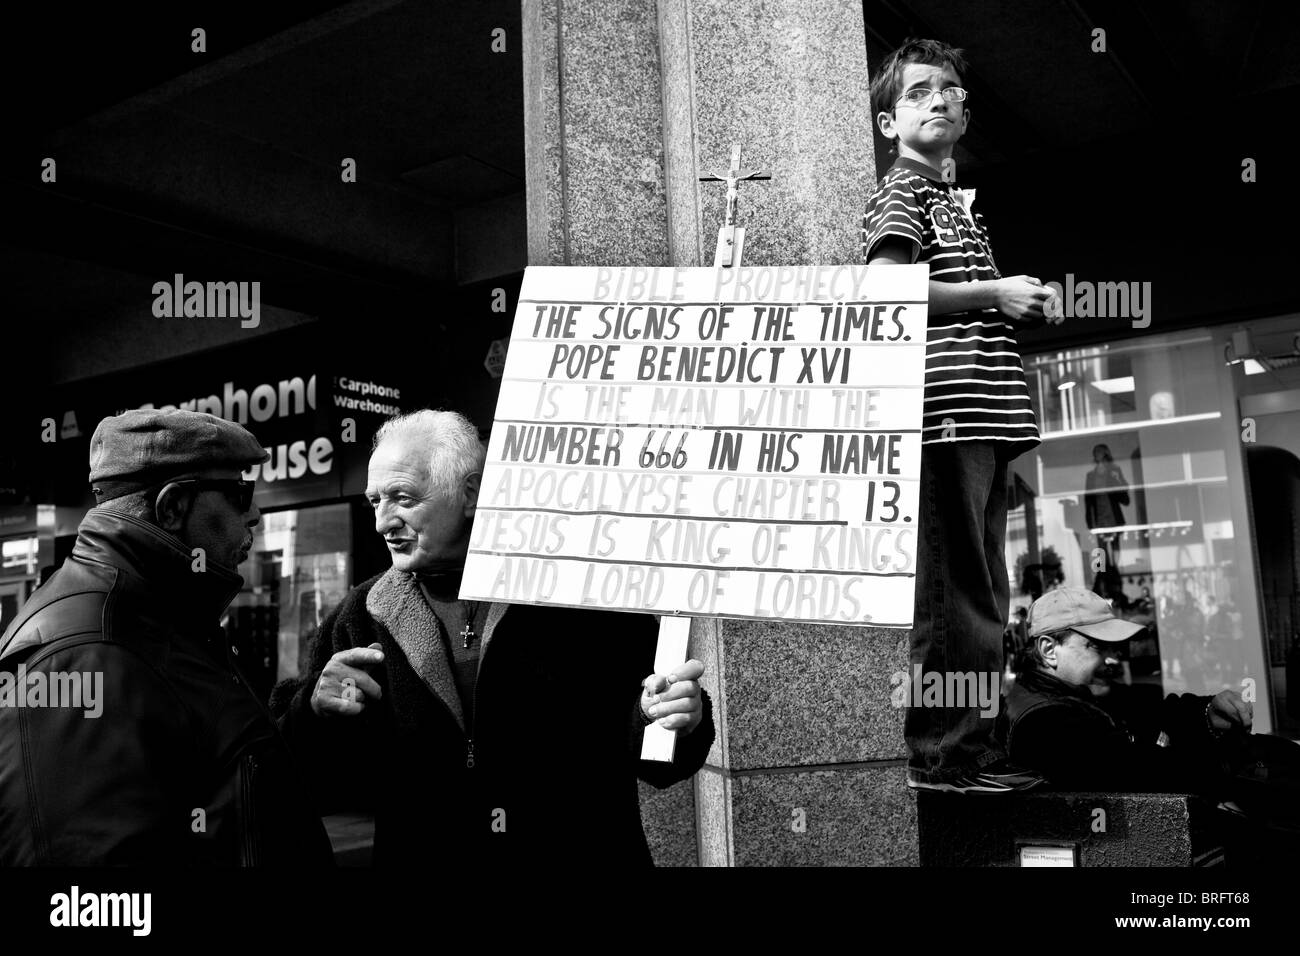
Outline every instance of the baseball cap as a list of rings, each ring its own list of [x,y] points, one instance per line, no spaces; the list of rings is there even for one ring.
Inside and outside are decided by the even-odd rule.
[[[239,425],[209,414],[180,410],[136,409],[102,419],[90,441],[90,481],[97,500],[101,502],[212,468],[233,467],[241,471],[270,457],[251,432]]]
[[[1135,623],[1116,618],[1108,602],[1090,590],[1080,587],[1061,587],[1046,593],[1033,603],[1029,611],[1028,625],[1030,638],[1065,629],[1076,630],[1090,638],[1107,642],[1119,642],[1129,639],[1145,629],[1145,625]]]

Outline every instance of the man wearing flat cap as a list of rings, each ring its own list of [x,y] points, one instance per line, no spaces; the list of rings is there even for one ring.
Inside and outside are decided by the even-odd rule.
[[[1169,695],[1144,707],[1131,688],[1117,685],[1102,699],[1088,689],[1102,683],[1120,645],[1143,631],[1145,626],[1116,618],[1108,602],[1085,587],[1061,587],[1045,594],[1031,605],[1028,622],[1029,642],[1018,664],[1016,680],[1006,696],[1002,730],[1011,760],[1042,774],[1054,787],[1071,790],[1210,791],[1223,784],[1229,764],[1243,751],[1243,739],[1252,727],[1253,707],[1237,691],[1226,689],[1213,696]]]
[[[90,481],[98,504],[82,520],[71,556],[34,595],[0,640],[0,703],[0,865],[234,865],[330,863],[329,842],[274,722],[238,672],[219,620],[244,582],[235,569],[248,555],[261,514],[252,502],[254,482],[241,480],[243,470],[269,457],[250,431],[217,417],[186,411],[134,410],[102,420],[90,441]]]

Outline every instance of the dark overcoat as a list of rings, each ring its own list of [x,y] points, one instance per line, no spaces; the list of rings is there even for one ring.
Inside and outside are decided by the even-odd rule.
[[[537,866],[650,865],[651,859],[640,820],[637,778],[662,788],[693,775],[703,763],[714,734],[708,698],[701,725],[679,740],[672,765],[639,760],[643,727],[638,704],[641,680],[653,671],[657,627],[653,617],[604,610],[493,604],[488,614],[472,721],[466,722],[437,621],[412,575],[392,569],[353,588],[314,636],[307,675],[291,696],[277,688],[282,729],[312,778],[319,799],[331,810],[370,810],[376,815],[374,862],[376,866],[473,865],[511,862]],[[310,706],[311,693],[324,667],[336,651],[380,643],[386,660],[376,675],[383,697],[356,716],[317,716]]]

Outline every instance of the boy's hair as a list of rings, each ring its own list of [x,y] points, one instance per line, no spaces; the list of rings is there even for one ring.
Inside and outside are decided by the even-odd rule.
[[[910,63],[939,66],[949,65],[958,76],[959,80],[963,79],[968,68],[963,50],[937,40],[908,38],[901,46],[887,55],[880,69],[870,84],[871,102],[874,116],[882,112],[892,112],[896,102],[901,95],[902,74],[904,66]]]

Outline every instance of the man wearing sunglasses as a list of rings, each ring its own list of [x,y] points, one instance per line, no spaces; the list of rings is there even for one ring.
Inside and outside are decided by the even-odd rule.
[[[269,457],[252,434],[238,425],[204,413],[136,409],[101,421],[90,442],[90,479],[97,504],[83,519],[70,558],[32,597],[0,640],[0,687],[21,687],[23,694],[0,694],[0,865],[234,865],[330,863],[329,842],[274,722],[236,668],[220,618],[244,582],[236,569],[250,552],[260,514],[253,500],[254,484],[240,473]],[[54,688],[78,688],[79,694],[55,693]]]
[[[1016,681],[1006,696],[1004,736],[1011,760],[1044,775],[1054,787],[1072,790],[1212,791],[1225,780],[1223,769],[1239,750],[1253,722],[1253,708],[1236,690],[1226,689],[1211,697],[1185,694],[1142,702],[1129,687],[1117,686],[1103,698],[1089,688],[1109,689],[1107,671],[1122,644],[1143,631],[1144,625],[1116,618],[1108,602],[1085,587],[1064,587],[1049,591],[1031,605],[1029,616],[1029,642],[1018,664]]]

